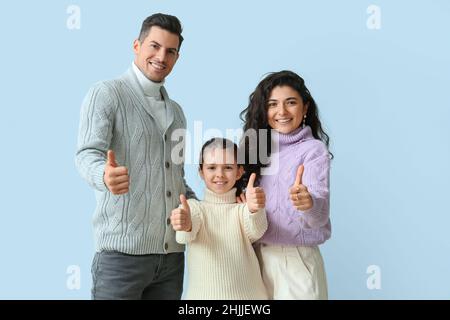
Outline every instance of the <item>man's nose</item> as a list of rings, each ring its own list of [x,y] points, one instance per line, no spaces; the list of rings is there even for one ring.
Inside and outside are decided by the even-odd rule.
[[[167,56],[167,54],[166,49],[162,48],[157,52],[156,56],[160,62],[165,62],[165,60]]]

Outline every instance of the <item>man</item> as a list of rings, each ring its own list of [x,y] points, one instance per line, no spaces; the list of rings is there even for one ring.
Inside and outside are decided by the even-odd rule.
[[[172,141],[171,136],[174,130],[187,128],[182,108],[175,102],[170,100],[164,87],[164,79],[169,75],[179,56],[179,50],[183,40],[181,24],[176,17],[158,13],[145,19],[138,39],[133,42],[135,58],[131,68],[121,78],[97,83],[89,91],[82,105],[76,164],[81,175],[95,189],[97,204],[93,221],[96,249],[92,267],[93,284],[92,299],[181,299],[184,269],[184,247],[175,241],[175,233],[170,224],[170,212],[179,205],[178,195],[185,194],[189,197],[196,197],[184,180],[184,163],[179,161],[172,162],[171,152],[176,146],[179,151],[179,141]]]

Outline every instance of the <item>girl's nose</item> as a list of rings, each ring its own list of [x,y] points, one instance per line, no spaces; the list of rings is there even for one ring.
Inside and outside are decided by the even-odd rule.
[[[223,174],[223,170],[220,170],[220,169],[216,171],[216,176],[219,177],[223,177],[224,175]]]

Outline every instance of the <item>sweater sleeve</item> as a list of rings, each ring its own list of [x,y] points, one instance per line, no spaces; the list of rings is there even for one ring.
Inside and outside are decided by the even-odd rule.
[[[312,228],[319,228],[325,226],[329,220],[329,180],[330,162],[329,153],[325,146],[322,146],[314,156],[306,158],[304,164],[303,184],[307,187],[313,201],[313,206],[311,209],[304,211],[300,211],[307,224]]]
[[[114,93],[103,83],[98,83],[90,89],[83,102],[80,115],[80,120],[77,149],[75,160],[76,167],[83,178],[96,190],[104,192],[108,190],[103,180],[104,168],[106,161],[106,154],[109,148],[112,137],[113,125],[113,121],[117,103]]]
[[[188,202],[190,208],[191,214],[192,228],[190,232],[182,231],[176,231],[176,241],[181,244],[186,244],[190,242],[195,240],[198,233],[202,224],[202,209],[201,204],[198,200],[194,199],[189,199]]]
[[[241,221],[243,225],[245,233],[247,237],[252,243],[256,241],[262,237],[267,229],[268,225],[266,213],[265,209],[261,209],[254,213],[250,212],[247,205],[239,205]]]

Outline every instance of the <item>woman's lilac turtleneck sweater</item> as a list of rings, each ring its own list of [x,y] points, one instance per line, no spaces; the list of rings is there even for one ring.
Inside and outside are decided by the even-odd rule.
[[[266,170],[274,174],[268,175],[262,174],[260,184],[266,194],[266,208],[268,223],[268,228],[265,234],[258,242],[267,244],[278,245],[313,246],[324,242],[331,237],[331,225],[329,217],[329,181],[330,159],[329,153],[325,144],[312,136],[311,127],[298,128],[290,134],[273,134],[273,139],[279,139],[279,152],[271,155],[271,164]],[[297,169],[300,164],[304,164],[304,171],[301,183],[306,186],[313,199],[313,207],[306,211],[300,211],[295,209],[289,197],[289,189],[295,182]]]

